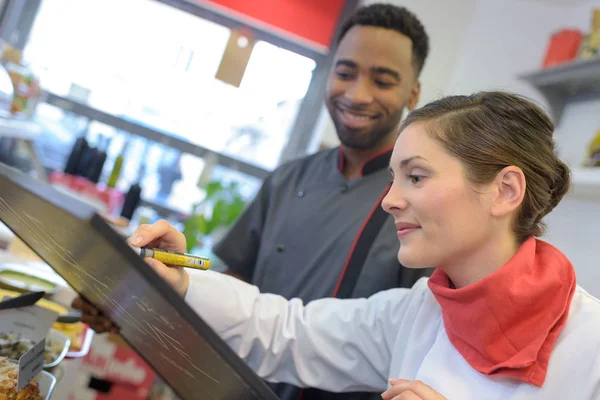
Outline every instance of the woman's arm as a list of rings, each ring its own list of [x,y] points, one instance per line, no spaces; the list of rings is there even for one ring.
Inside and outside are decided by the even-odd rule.
[[[188,303],[233,349],[260,377],[273,382],[287,382],[298,386],[313,387],[331,391],[384,391],[387,387],[392,342],[397,332],[396,328],[407,302],[408,289],[395,289],[379,293],[367,299],[354,299],[350,300],[328,299],[317,300],[304,305],[300,299],[287,300],[281,296],[259,293],[258,288],[226,275],[208,271],[192,277],[186,297]]]
[[[417,299],[409,289],[395,289],[379,293],[367,299],[340,300],[336,299],[316,300],[304,306],[299,299],[288,301],[279,296],[259,293],[257,288],[230,276],[210,271],[199,273],[190,278],[182,267],[169,267],[154,259],[146,259],[147,263],[190,304],[193,309],[264,379],[333,391],[384,391],[387,387],[388,371],[391,358],[391,349],[397,338],[399,326],[409,313],[411,298]],[[185,237],[165,221],[158,221],[154,225],[141,225],[127,242],[133,245],[185,252]],[[72,306],[82,310],[82,318],[98,331],[119,330],[91,305],[78,298]],[[418,283],[414,287],[427,287]]]

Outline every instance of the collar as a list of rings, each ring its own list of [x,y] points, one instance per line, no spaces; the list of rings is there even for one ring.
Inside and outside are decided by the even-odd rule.
[[[540,387],[544,382],[552,349],[567,320],[570,303],[576,288],[575,272],[569,260],[558,250],[549,244],[532,237],[525,242],[509,262],[493,274],[471,285],[458,289],[451,289],[448,276],[440,269],[435,270],[427,283],[441,307],[445,329],[452,344],[475,370],[489,376],[508,376]]]
[[[361,177],[365,176],[378,171],[388,168],[392,153],[393,149],[393,146],[381,151],[373,155],[363,162],[361,169]],[[344,167],[345,159],[342,147],[339,145],[338,168],[339,172],[342,173]]]

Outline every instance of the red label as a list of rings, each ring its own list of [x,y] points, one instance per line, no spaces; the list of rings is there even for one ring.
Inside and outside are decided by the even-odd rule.
[[[210,8],[234,18],[244,20],[251,25],[267,25],[302,40],[315,47],[329,48],[340,16],[344,5],[344,0],[217,0],[194,0]]]

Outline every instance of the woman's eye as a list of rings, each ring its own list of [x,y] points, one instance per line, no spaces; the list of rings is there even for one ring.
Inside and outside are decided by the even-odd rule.
[[[411,183],[416,184],[422,181],[423,177],[421,176],[413,175],[409,175],[408,177],[411,182]]]

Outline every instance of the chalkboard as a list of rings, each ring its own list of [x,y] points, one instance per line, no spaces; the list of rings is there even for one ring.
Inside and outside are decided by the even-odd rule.
[[[140,258],[130,249],[121,236],[89,206],[57,191],[53,187],[0,163],[0,220],[4,223],[73,287],[120,327],[122,336],[182,399],[249,400],[273,400],[278,399],[267,386],[185,302],[173,289],[169,286]]]

